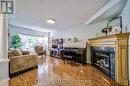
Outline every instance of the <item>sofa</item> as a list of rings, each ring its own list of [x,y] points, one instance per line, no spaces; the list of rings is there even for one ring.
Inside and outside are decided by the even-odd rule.
[[[35,53],[31,53],[21,54],[19,55],[15,53],[17,52],[14,53],[13,51],[9,53],[9,56],[10,64],[9,65],[10,69],[9,67],[10,72],[10,76],[13,76],[17,74],[32,68],[37,67],[38,63],[37,58],[38,55]],[[11,53],[16,54],[14,55],[10,54]]]

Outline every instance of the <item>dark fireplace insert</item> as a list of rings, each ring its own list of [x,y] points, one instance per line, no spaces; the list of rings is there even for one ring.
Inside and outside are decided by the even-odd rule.
[[[103,72],[114,80],[115,80],[115,59],[114,61],[115,56],[115,52],[114,48],[102,47],[92,47],[92,62],[93,66],[94,66]]]

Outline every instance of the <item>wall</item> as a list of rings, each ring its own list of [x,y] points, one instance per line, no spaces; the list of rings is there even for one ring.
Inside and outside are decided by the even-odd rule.
[[[87,42],[89,40],[87,39],[94,38],[96,37],[96,33],[100,33],[102,28],[106,27],[107,25],[107,21],[102,21],[104,22],[95,23],[97,24],[92,24],[87,26],[84,24],[77,25],[74,27],[63,29],[59,29],[55,31],[56,32],[49,34],[52,36],[50,37],[57,38],[70,38],[77,37],[79,39]],[[90,63],[91,62],[90,55],[90,46],[88,46],[87,55],[88,59],[87,57],[87,62]]]
[[[123,31],[126,32],[130,32],[130,0],[128,0],[128,1],[121,15],[123,19]],[[128,74],[129,73],[129,84],[130,86],[130,75],[129,71],[130,73],[130,44],[129,47],[129,52],[128,50],[129,54],[129,58],[128,56],[129,61],[128,64],[129,70]],[[129,37],[129,45],[130,43],[130,35]]]
[[[107,22],[105,21],[98,23],[89,25],[87,26],[84,24],[77,25],[73,27],[68,28],[60,29],[55,30],[54,33],[49,34],[52,36],[50,37],[59,38],[71,38],[76,37],[82,40],[87,41],[88,39],[96,37],[96,33],[100,33],[102,28],[106,27],[107,26]]]
[[[130,32],[130,0],[128,0],[128,1],[121,15],[122,16],[123,28],[123,32]]]

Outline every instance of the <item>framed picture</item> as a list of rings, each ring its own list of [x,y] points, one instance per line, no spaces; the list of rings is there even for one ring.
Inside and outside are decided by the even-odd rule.
[[[110,28],[111,26],[112,29],[110,33],[111,34],[117,34],[122,33],[122,17],[120,16],[118,17],[116,17],[112,19],[109,21],[108,20],[107,27],[108,28]]]

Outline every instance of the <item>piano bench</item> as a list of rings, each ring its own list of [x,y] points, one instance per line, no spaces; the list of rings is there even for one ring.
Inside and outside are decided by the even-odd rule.
[[[65,61],[66,59],[68,64],[68,61],[71,61],[71,65],[72,65],[74,60],[73,61],[73,56],[68,55],[64,55],[63,57],[64,63],[65,65]],[[75,62],[74,61],[74,63],[75,63]]]

